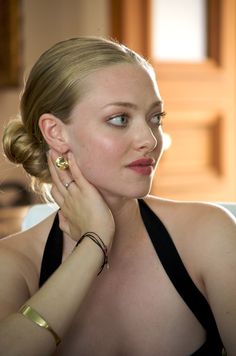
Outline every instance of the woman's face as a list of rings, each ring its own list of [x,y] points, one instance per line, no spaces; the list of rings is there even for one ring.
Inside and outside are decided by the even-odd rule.
[[[70,124],[66,125],[70,150],[74,153],[81,171],[88,181],[98,188],[100,192],[104,195],[134,198],[144,196],[149,192],[154,171],[162,151],[162,130],[160,124],[161,118],[160,114],[163,110],[161,99],[156,85],[144,69],[139,66],[130,64],[118,64],[96,71],[86,79],[86,90],[82,99],[72,112]]]

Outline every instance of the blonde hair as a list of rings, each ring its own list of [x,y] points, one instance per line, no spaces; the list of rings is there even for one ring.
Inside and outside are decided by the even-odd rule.
[[[21,98],[20,109],[20,118],[9,122],[4,131],[3,138],[3,147],[5,154],[9,160],[17,164],[22,164],[27,173],[32,177],[32,186],[34,190],[42,192],[42,187],[44,183],[50,183],[50,174],[48,169],[46,153],[48,148],[39,128],[38,121],[41,115],[45,113],[49,113],[53,114],[67,124],[71,111],[81,98],[83,93],[83,80],[94,71],[104,67],[124,62],[139,65],[149,72],[152,77],[154,72],[150,64],[142,57],[133,51],[122,45],[114,41],[95,37],[79,37],[63,41],[56,44],[41,55],[33,67],[26,82],[24,90]]]

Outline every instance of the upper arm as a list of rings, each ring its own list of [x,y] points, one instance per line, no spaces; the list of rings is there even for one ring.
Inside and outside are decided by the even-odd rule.
[[[16,253],[2,246],[0,249],[0,320],[10,314],[18,310],[21,305],[30,297],[29,289],[26,280],[24,276],[24,262],[21,257]]]
[[[206,222],[205,237],[203,242],[201,259],[202,263],[202,275],[205,286],[207,297],[214,315],[224,344],[229,355],[236,354],[236,340],[235,336],[236,324],[236,221],[222,210],[213,208],[213,212],[209,212],[208,221]]]

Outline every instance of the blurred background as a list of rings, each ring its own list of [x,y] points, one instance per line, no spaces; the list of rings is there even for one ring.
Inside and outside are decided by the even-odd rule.
[[[76,0],[0,0],[0,136],[5,124],[18,113],[19,99],[25,77],[40,54],[57,41],[81,35],[95,35],[115,38],[148,58],[155,68],[161,93],[164,100],[167,114],[163,128],[165,132],[165,151],[154,180],[152,193],[167,198],[187,200],[224,201],[236,201],[236,12],[236,2],[232,0]],[[0,152],[0,207],[27,206],[40,200],[29,190],[29,179],[20,167],[16,167],[5,160],[1,147]]]

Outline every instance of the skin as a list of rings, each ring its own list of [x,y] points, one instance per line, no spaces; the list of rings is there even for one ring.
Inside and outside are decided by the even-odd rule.
[[[64,262],[44,286],[38,291],[38,282],[43,249],[55,215],[50,216],[32,229],[2,240],[0,252],[0,277],[2,282],[0,286],[0,349],[6,355],[104,355],[136,355],[189,355],[199,348],[205,341],[205,332],[171,284],[153,248],[141,219],[136,198],[144,196],[147,203],[165,224],[193,281],[207,299],[212,309],[229,356],[236,353],[234,331],[236,327],[236,287],[235,283],[236,267],[236,224],[234,218],[221,209],[209,204],[193,202],[177,202],[148,196],[154,172],[154,168],[150,175],[142,175],[126,166],[140,158],[153,158],[157,164],[162,151],[162,130],[157,118],[163,109],[156,85],[142,68],[128,64],[119,64],[93,73],[86,81],[86,90],[83,99],[73,109],[70,125],[64,125],[58,118],[46,113],[40,118],[40,128],[51,149],[49,155],[49,163],[52,179],[52,193],[60,208],[60,227],[64,231],[65,243],[63,254]],[[19,307],[28,300],[29,304],[42,314],[64,340],[56,352],[53,339],[49,332],[43,330],[16,313]],[[105,270],[97,277],[102,261],[101,251],[89,239],[85,239],[73,253],[73,247],[83,232],[92,230],[99,234],[108,247],[110,270]],[[54,162],[60,153],[66,155],[70,163],[70,170],[62,171],[56,169]],[[63,185],[71,180],[75,180],[67,190]]]

